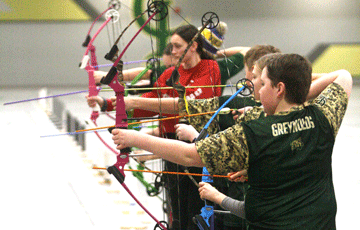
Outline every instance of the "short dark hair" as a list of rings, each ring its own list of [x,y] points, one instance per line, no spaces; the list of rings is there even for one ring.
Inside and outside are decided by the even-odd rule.
[[[269,58],[268,59],[265,64],[268,72],[268,76],[271,81],[273,86],[276,86],[279,82],[283,82],[285,85],[285,98],[287,102],[292,103],[301,104],[305,102],[308,94],[311,83],[311,78],[312,70],[311,63],[305,58],[300,55],[296,54],[284,54],[280,55],[274,55]]]
[[[254,65],[256,65],[262,72],[265,67],[265,65],[266,65],[269,58],[282,55],[282,53],[271,53],[267,54],[261,57],[257,60],[255,61]]]
[[[267,54],[276,53],[281,53],[280,49],[277,48],[271,45],[256,45],[252,47],[247,51],[245,56],[244,57],[244,64],[246,64],[248,68],[251,68],[259,58]]]

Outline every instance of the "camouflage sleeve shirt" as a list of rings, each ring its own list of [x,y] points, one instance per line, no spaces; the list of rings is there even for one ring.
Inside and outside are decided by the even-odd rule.
[[[229,172],[233,172],[248,168],[249,149],[248,148],[245,133],[241,122],[257,119],[261,116],[264,116],[263,108],[255,107],[253,109],[248,111],[243,115],[238,118],[235,125],[225,130],[210,136],[196,143],[196,147],[198,152],[210,174],[226,174]]]
[[[264,110],[260,107],[255,107],[238,118],[235,125],[225,130],[210,136],[196,143],[196,147],[198,152],[210,174],[224,174],[248,168],[249,154],[248,146],[244,129],[241,123],[250,121],[265,116]],[[317,98],[309,102],[308,104],[317,106],[323,113],[326,117],[334,131],[334,135],[335,137],[339,129],[346,110],[348,99],[345,92],[340,85],[333,83],[328,86]]]
[[[221,97],[216,97],[208,99],[204,99],[188,100],[188,109],[190,114],[204,113],[207,112],[214,112],[219,109],[220,105],[226,102],[231,96],[219,96]],[[233,116],[230,112],[229,114],[219,114],[213,121],[207,130],[209,134],[213,134],[223,130],[235,124],[235,121],[233,120]],[[227,104],[227,108],[232,108],[239,109],[248,106],[255,106],[262,105],[253,98],[249,96],[250,97],[236,97]],[[192,117],[189,118],[189,122],[194,128],[200,132],[208,121],[213,115],[212,113],[210,114]]]
[[[188,110],[190,114],[194,114],[201,113],[216,111],[219,107],[219,97],[213,97],[215,98],[205,99],[201,99],[189,100],[188,103]],[[213,114],[206,114],[208,115],[203,115],[199,116],[189,117],[189,124],[193,126],[198,132],[200,132],[206,124],[208,120],[212,117]],[[216,133],[219,131],[218,126],[215,121],[212,123],[208,129],[209,134],[210,133]]]
[[[332,127],[334,136],[336,137],[345,114],[348,103],[348,98],[346,93],[340,85],[336,83],[332,83],[316,98],[308,103],[311,105],[316,105],[322,112],[325,116]]]

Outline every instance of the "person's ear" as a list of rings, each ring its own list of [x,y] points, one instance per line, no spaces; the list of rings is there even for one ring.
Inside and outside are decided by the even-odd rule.
[[[194,41],[191,47],[192,51],[195,52],[197,50],[198,44],[196,41]]]
[[[249,69],[250,72],[253,72],[255,67],[255,65],[252,65]]]
[[[277,96],[279,97],[283,97],[285,96],[286,88],[284,83],[283,82],[279,82],[277,85],[277,91],[278,89]]]

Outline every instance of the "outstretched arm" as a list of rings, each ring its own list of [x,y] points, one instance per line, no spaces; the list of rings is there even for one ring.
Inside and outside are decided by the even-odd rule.
[[[216,58],[219,58],[230,57],[235,54],[240,53],[244,56],[245,56],[246,52],[252,47],[242,47],[238,46],[240,47],[233,47],[217,51],[216,56]]]
[[[92,108],[96,106],[97,103],[101,108],[104,104],[104,99],[102,97],[98,96],[85,96],[85,97],[87,100],[88,106]]]
[[[154,112],[160,112],[171,114],[177,114],[178,112],[178,98],[153,98],[133,97],[127,97],[129,98],[125,98],[125,102],[127,109],[127,110],[134,109],[139,109],[146,110]]]
[[[344,70],[339,70],[324,75],[314,80],[311,85],[307,98],[307,100],[316,98],[328,85],[334,82],[339,84],[345,91],[347,94],[348,98],[350,97],[352,86],[352,79],[351,75],[348,71]]]
[[[151,152],[160,157],[166,160],[179,164],[186,166],[205,167],[197,151],[195,144],[189,144],[182,141],[162,138],[157,137],[153,136],[140,132],[132,130],[115,129],[112,131],[114,143],[118,145],[116,149],[122,149],[126,147],[136,147]]]

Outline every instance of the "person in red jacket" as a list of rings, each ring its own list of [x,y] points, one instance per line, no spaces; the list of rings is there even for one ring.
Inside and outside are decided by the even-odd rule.
[[[180,80],[181,85],[186,86],[198,86],[221,85],[221,77],[217,62],[211,58],[208,54],[203,51],[201,38],[199,37],[190,48],[183,59],[182,63],[179,68]],[[197,32],[197,29],[191,25],[186,25],[178,28],[171,37],[172,51],[172,57],[177,60],[182,56],[188,44]],[[186,89],[186,95],[187,99],[199,99],[208,98],[221,95],[221,88],[217,87],[205,88],[199,87],[197,88],[190,88]],[[178,97],[177,91],[173,89],[168,89],[156,90],[143,94],[142,97],[151,98],[174,98]],[[175,67],[171,67],[163,73],[153,87],[168,87],[166,83],[169,79]],[[164,121],[163,129],[163,133],[167,134],[171,133],[175,133],[174,125],[179,122],[176,120]],[[142,110],[134,110],[134,117],[144,117],[154,115],[153,112]]]

